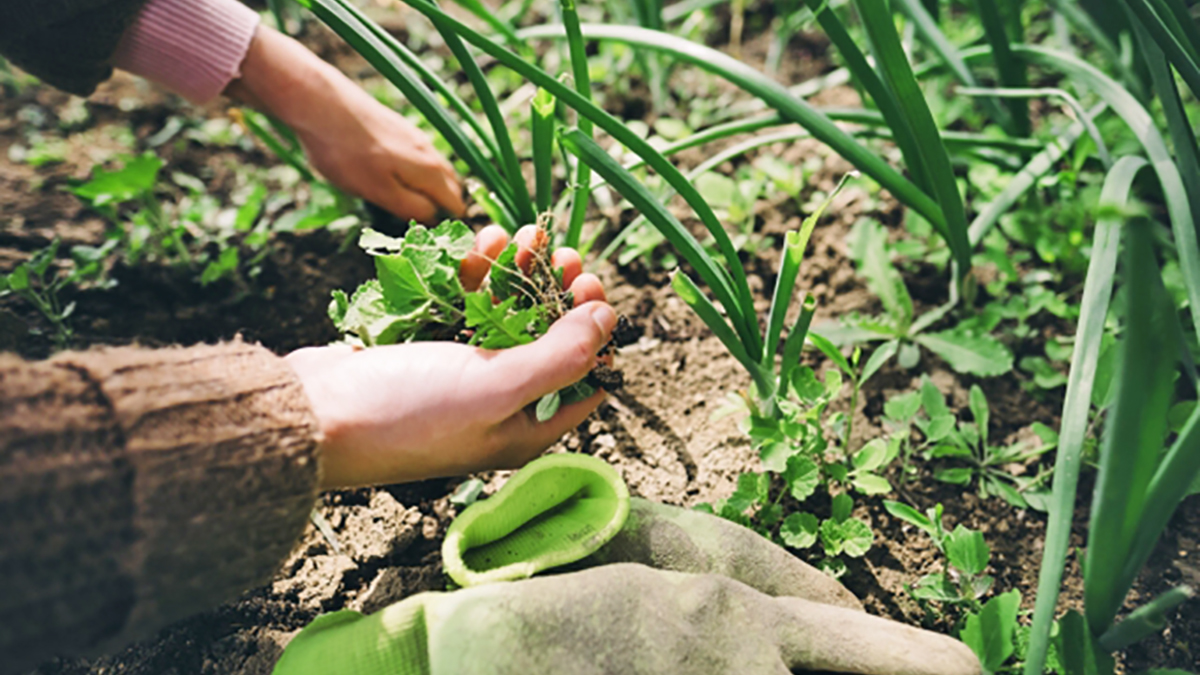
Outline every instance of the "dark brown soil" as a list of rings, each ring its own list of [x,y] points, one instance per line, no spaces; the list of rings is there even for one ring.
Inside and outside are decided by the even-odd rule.
[[[57,660],[36,671],[43,674],[268,673],[289,637],[321,612],[345,608],[373,611],[414,593],[445,588],[438,555],[441,536],[454,511],[447,498],[458,481],[433,482],[327,494],[318,509],[337,535],[332,543],[311,526],[273,583],[224,606],[171,627],[119,653],[94,659]],[[640,334],[616,358],[625,382],[592,417],[552,449],[593,454],[615,465],[636,495],[686,507],[730,495],[739,472],[757,469],[758,459],[734,419],[712,417],[728,396],[749,384],[736,362],[670,288],[665,273],[637,262],[627,268],[598,267],[615,307],[633,320]],[[116,269],[117,288],[78,293],[77,346],[137,342],[149,345],[216,341],[242,334],[280,353],[336,338],[325,312],[331,288],[350,289],[372,274],[369,259],[354,248],[342,252],[340,235],[317,232],[279,237],[257,281],[199,287],[191,275],[157,265]],[[65,163],[38,170],[6,159],[23,128],[18,112],[32,105],[53,117],[71,100],[42,87],[0,102],[0,271],[5,271],[58,236],[68,243],[97,243],[106,226],[58,188],[68,177],[84,177],[103,146],[103,128],[130,124],[140,140],[157,131],[180,104],[119,76],[91,100],[89,126],[68,136],[72,148]],[[944,503],[949,526],[960,522],[983,531],[992,549],[996,590],[1020,589],[1026,609],[1032,607],[1045,527],[1044,516],[924,478],[904,483],[905,496],[920,508]],[[878,534],[873,550],[852,565],[844,581],[874,613],[918,625],[928,620],[903,588],[941,565],[927,537],[889,516],[877,498],[859,506]],[[876,201],[851,188],[840,196],[814,236],[799,285],[819,299],[819,323],[849,312],[875,312],[879,304],[855,274],[844,241],[851,225],[863,215],[897,225],[900,207],[888,197]],[[912,372],[889,365],[867,384],[854,411],[854,446],[881,434],[880,414],[886,398],[915,386],[925,372],[960,411],[975,380],[958,375],[928,353]],[[1180,582],[1200,584],[1200,500],[1192,498],[1178,512],[1139,583],[1135,596],[1144,599]],[[992,405],[993,438],[1012,439],[1039,421],[1057,428],[1061,400],[1032,401],[1015,374],[979,381]],[[1194,601],[1183,607],[1162,634],[1129,650],[1123,661],[1130,673],[1153,667],[1197,668],[1200,658],[1189,645],[1200,632],[1200,614]],[[17,299],[0,299],[0,347],[38,358],[50,350],[46,339],[27,335],[27,327],[47,328],[42,320]],[[164,153],[169,167],[220,166],[224,160],[264,163],[264,153],[190,145]],[[849,166],[812,141],[763,150],[792,158],[822,156],[821,170],[807,179],[810,189],[829,190]],[[780,77],[792,82],[822,72],[820,38],[793,41],[796,56]],[[800,215],[793,200],[761,204],[758,230],[772,236],[799,226]],[[752,286],[759,292],[772,286],[777,255],[768,251],[752,262]],[[919,306],[927,308],[942,302],[945,283],[930,277],[913,280]],[[317,30],[317,50],[358,74],[363,70],[346,51]],[[1061,607],[1079,607],[1082,591],[1077,562],[1071,558]],[[1081,546],[1086,538],[1087,480],[1078,503],[1072,545]],[[747,35],[742,55],[761,61],[765,48],[763,35]],[[842,105],[854,92],[827,93]],[[506,475],[484,476],[493,491]],[[809,364],[824,369],[828,365],[808,354]],[[224,190],[217,170],[212,185]],[[836,404],[847,410],[849,395]],[[684,164],[702,157],[683,155]],[[121,110],[135,100],[133,113]]]

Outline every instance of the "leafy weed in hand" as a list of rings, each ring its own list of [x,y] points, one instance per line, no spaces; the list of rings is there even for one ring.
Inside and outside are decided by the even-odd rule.
[[[375,258],[377,278],[364,283],[351,295],[336,289],[329,308],[330,317],[349,342],[367,347],[423,341],[452,341],[492,350],[511,348],[533,342],[573,305],[572,295],[563,288],[562,271],[550,266],[549,235],[543,228],[535,241],[529,272],[523,272],[516,264],[517,244],[512,242],[493,262],[488,280],[480,291],[467,291],[458,279],[459,268],[474,244],[474,233],[462,221],[448,220],[432,229],[413,223],[403,238],[395,238],[370,230],[364,231],[358,244]],[[599,388],[612,391],[623,385],[621,372],[598,364],[585,380],[545,396],[536,405],[536,418],[542,422],[552,417],[561,406],[586,399]],[[608,355],[615,342],[628,337],[625,321],[600,356]]]

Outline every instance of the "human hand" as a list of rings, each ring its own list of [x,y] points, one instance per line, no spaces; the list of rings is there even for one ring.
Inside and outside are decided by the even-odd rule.
[[[225,93],[282,120],[297,133],[314,167],[335,186],[381,206],[401,218],[429,222],[442,213],[458,216],[465,211],[460,184],[449,161],[435,150],[429,137],[399,114],[380,103],[337,70],[296,41],[261,25],[241,66],[242,77],[230,84]]]
[[[603,392],[560,409],[552,419],[539,424],[524,408],[544,395],[583,379],[596,363],[596,354],[608,340],[617,317],[606,301],[602,285],[594,275],[583,273],[579,253],[561,248],[551,258],[552,265],[563,269],[563,281],[574,296],[576,307],[556,322],[545,335],[533,343],[501,351],[490,351],[450,342],[411,343],[358,350],[346,345],[300,349],[286,357],[302,383],[322,430],[323,488],[345,487],[409,481],[501,468],[514,468],[528,461],[586,418],[603,400]],[[467,289],[478,289],[494,260],[509,243],[505,231],[496,225],[479,231],[474,248],[461,265],[460,276]],[[528,266],[539,231],[531,225],[517,232],[518,266]]]
[[[919,629],[854,610],[795,597],[772,597],[731,578],[712,574],[687,574],[624,563],[514,582],[487,584],[449,593],[421,593],[367,617],[348,610],[322,616],[292,640],[274,669],[274,675],[321,675],[329,673],[437,675],[472,673],[477,675],[573,673],[636,673],[642,675],[712,675],[716,673],[771,675],[800,671],[827,671],[868,675],[978,675],[981,665],[968,647],[948,636]]]

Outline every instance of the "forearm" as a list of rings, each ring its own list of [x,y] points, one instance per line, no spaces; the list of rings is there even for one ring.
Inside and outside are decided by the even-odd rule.
[[[285,362],[261,348],[238,342],[185,349],[149,350],[126,348],[68,353],[38,364],[0,355],[0,542],[0,653],[6,656],[0,672],[19,672],[52,655],[110,647],[217,604],[269,578],[304,527],[319,481],[316,424],[300,384]]]

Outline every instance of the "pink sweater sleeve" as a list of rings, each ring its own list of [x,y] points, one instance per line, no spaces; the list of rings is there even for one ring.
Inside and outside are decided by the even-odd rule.
[[[143,8],[133,24],[125,33],[112,60],[112,65],[157,83],[195,103],[205,103],[219,96],[229,83],[240,76],[240,66],[245,57],[259,22],[258,14],[236,0],[150,0]]]

